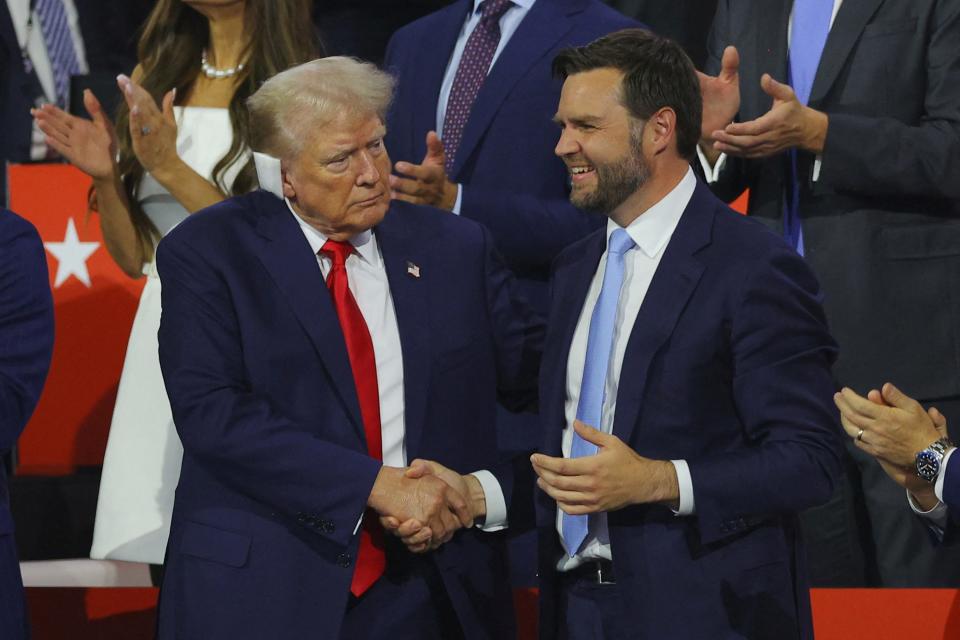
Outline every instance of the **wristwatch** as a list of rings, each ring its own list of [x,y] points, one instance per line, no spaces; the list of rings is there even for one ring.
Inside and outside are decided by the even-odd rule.
[[[915,458],[917,475],[921,478],[931,483],[935,482],[939,473],[944,455],[949,447],[953,446],[952,442],[946,438],[942,438],[930,444],[930,445],[923,450],[917,453]]]

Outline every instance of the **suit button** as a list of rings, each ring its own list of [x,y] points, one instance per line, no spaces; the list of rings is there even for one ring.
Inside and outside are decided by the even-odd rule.
[[[338,565],[343,568],[349,568],[352,563],[352,557],[348,553],[343,553],[338,555],[337,560]]]

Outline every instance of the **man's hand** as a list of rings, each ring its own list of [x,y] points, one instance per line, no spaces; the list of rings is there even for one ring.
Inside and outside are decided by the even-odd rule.
[[[445,168],[445,153],[443,144],[435,131],[429,131],[426,140],[427,151],[421,164],[417,165],[406,162],[397,162],[394,167],[395,172],[403,176],[391,175],[389,179],[393,198],[415,204],[428,205],[449,211],[453,209],[456,202],[458,191],[458,186],[448,180]]]
[[[430,475],[438,477],[451,487],[459,494],[466,497],[469,511],[473,520],[486,516],[486,502],[482,487],[478,479],[471,475],[462,475],[434,461],[415,459],[405,472],[407,478],[415,479]],[[433,538],[431,529],[414,520],[401,523],[399,519],[389,516],[381,518],[381,525],[388,531],[399,537],[409,550],[415,553],[436,549],[449,539]]]
[[[368,500],[368,505],[383,517],[391,516],[404,527],[402,538],[410,538],[415,545],[423,544],[423,538],[441,543],[448,541],[458,528],[472,526],[472,516],[466,500],[461,494],[437,477],[428,474],[418,478],[407,478],[404,469],[384,466],[380,470]],[[424,527],[430,531],[424,532]]]
[[[767,113],[752,121],[729,124],[721,130],[711,133],[716,151],[747,158],[762,158],[771,156],[791,148],[798,148],[818,154],[822,153],[827,135],[828,121],[827,115],[801,104],[792,88],[776,81],[767,73],[761,79],[762,90],[773,98],[773,106]]]
[[[679,489],[675,468],[671,462],[647,459],[641,456],[615,436],[605,434],[579,421],[574,421],[574,427],[579,436],[599,447],[597,455],[572,459],[551,457],[536,453],[530,458],[538,478],[537,485],[558,503],[563,512],[575,515],[617,510],[633,504],[656,503],[676,505],[679,500]]]
[[[833,397],[840,412],[842,425],[847,435],[853,438],[856,446],[871,455],[895,466],[914,469],[916,454],[938,439],[946,436],[946,420],[934,407],[927,411],[915,400],[905,395],[891,383],[885,383],[880,391],[872,390],[866,398],[845,387]]]
[[[701,149],[713,165],[720,153],[713,148],[713,132],[723,129],[732,122],[740,107],[739,78],[739,55],[735,47],[727,46],[723,53],[720,73],[715,77],[697,71],[703,102],[703,111],[701,129]]]

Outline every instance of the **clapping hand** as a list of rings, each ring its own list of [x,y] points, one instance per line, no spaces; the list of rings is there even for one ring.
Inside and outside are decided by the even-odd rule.
[[[119,75],[117,81],[130,112],[129,129],[134,153],[145,170],[154,174],[170,169],[180,161],[176,148],[177,128],[173,110],[176,89],[168,91],[163,97],[161,107],[157,105],[152,96],[141,86],[125,75]]]
[[[407,162],[397,162],[394,168],[399,175],[390,175],[390,184],[393,198],[416,204],[427,205],[450,211],[456,203],[458,187],[449,181],[445,168],[445,154],[444,145],[435,131],[429,131],[426,139],[427,151],[421,164],[417,165]]]
[[[30,111],[45,136],[46,144],[79,169],[96,180],[105,180],[113,177],[117,147],[115,130],[113,124],[103,111],[101,104],[88,88],[83,93],[84,106],[92,118],[89,120],[72,115],[53,105],[47,104]]]

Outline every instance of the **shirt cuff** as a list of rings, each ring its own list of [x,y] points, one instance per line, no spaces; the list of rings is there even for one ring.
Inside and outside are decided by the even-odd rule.
[[[696,147],[697,154],[707,182],[709,184],[715,183],[718,179],[720,173],[724,166],[727,157],[725,153],[721,153],[716,162],[712,167],[706,157],[698,143]]]
[[[934,492],[939,501],[943,503],[944,480],[946,475],[947,465],[951,456],[956,449],[952,448],[946,452],[942,461],[939,473],[934,486]]]
[[[924,519],[929,527],[940,541],[943,539],[945,529],[948,523],[949,513],[948,507],[941,501],[928,511],[924,511],[917,505],[909,491],[907,491],[907,499],[911,509],[914,513]]]
[[[814,162],[812,174],[812,182],[817,182],[819,179],[822,163],[822,155],[817,155]]]
[[[508,524],[506,503],[502,489],[496,477],[490,472],[486,470],[480,470],[469,474],[477,478],[483,491],[486,505],[486,514],[484,524],[475,526],[484,531],[491,532],[498,531],[506,528]]]
[[[456,200],[452,209],[451,212],[457,215],[460,215],[461,209],[462,200],[463,188],[462,184],[456,182],[457,192]]]
[[[691,474],[688,465],[685,460],[670,460],[674,466],[677,476],[679,491],[679,504],[677,509],[672,509],[675,515],[680,516],[689,516],[695,514],[695,505]]]

